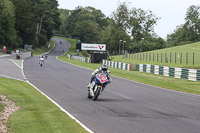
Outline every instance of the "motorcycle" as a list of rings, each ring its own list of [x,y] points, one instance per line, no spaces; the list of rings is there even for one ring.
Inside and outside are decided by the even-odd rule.
[[[39,58],[39,64],[42,68],[42,66],[44,63],[44,58]]]
[[[46,60],[48,56],[46,52],[44,56],[45,56],[45,58]]]
[[[99,75],[98,73],[92,82],[90,87],[88,91],[88,97],[89,99],[93,99],[93,101],[96,101],[98,97],[103,91],[107,84],[110,82],[107,77],[106,74],[102,73],[99,73]]]

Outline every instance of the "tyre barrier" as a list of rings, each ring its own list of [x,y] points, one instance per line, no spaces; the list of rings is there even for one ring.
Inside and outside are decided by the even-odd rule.
[[[172,77],[176,78],[180,78],[189,80],[194,81],[200,81],[200,70],[193,69],[179,68],[164,66],[145,64],[136,64],[136,68],[135,70],[137,71],[150,73],[159,75]]]
[[[132,65],[127,63],[117,62],[115,62],[104,60],[103,59],[102,63],[105,64],[110,67],[122,69],[127,71],[131,71],[132,69]]]

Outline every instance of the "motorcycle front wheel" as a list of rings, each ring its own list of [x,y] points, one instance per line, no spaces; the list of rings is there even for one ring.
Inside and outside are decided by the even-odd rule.
[[[100,93],[101,89],[101,87],[99,85],[94,93],[93,100],[94,101],[96,101]]]

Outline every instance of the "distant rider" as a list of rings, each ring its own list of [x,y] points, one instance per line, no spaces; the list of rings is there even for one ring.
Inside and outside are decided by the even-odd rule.
[[[44,65],[44,55],[40,55],[39,58],[39,65],[41,61],[42,62],[43,62]]]
[[[46,52],[45,55],[46,60],[48,56]]]
[[[106,75],[111,84],[112,78],[111,77],[111,73],[108,69],[108,68],[106,64],[103,64],[103,65],[95,70],[92,74],[91,80],[88,86],[87,85],[88,88],[92,88],[92,82],[94,79],[96,75],[96,74],[101,73],[107,74]]]

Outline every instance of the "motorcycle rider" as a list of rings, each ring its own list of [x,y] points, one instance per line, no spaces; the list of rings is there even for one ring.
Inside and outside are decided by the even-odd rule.
[[[45,54],[45,58],[47,59],[47,55],[48,56],[46,52]]]
[[[86,87],[91,88],[93,88],[92,83],[92,82],[94,79],[96,75],[96,74],[101,73],[105,73],[107,77],[110,82],[109,82],[110,84],[112,80],[111,76],[110,72],[111,73],[108,69],[107,65],[105,64],[103,64],[103,65],[95,70],[92,74],[91,80],[88,86]]]
[[[44,55],[40,55],[39,58],[39,65],[41,61],[42,62],[43,62],[44,65]]]

